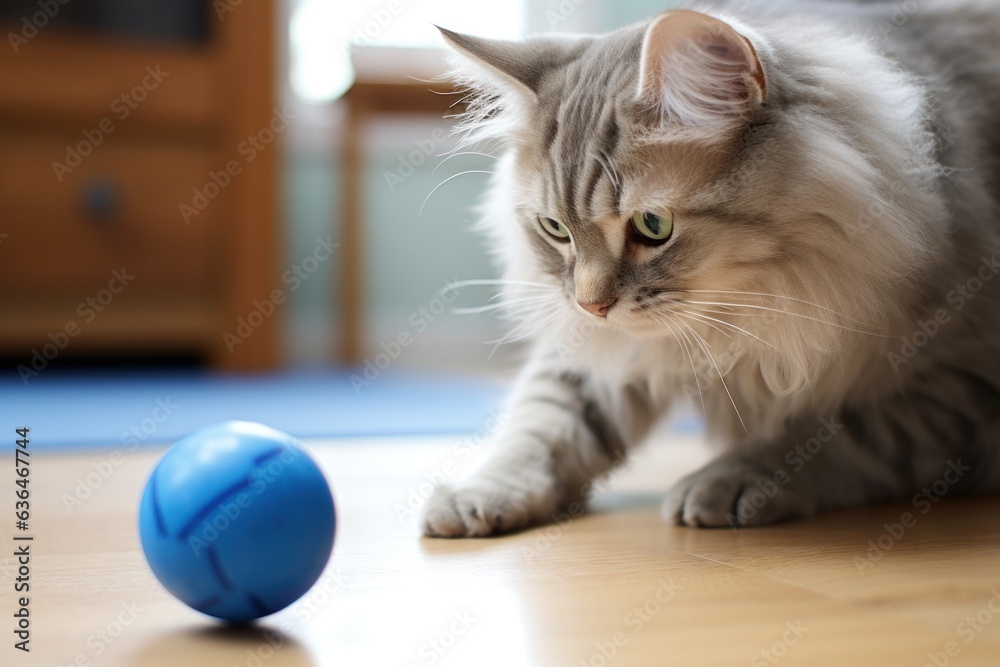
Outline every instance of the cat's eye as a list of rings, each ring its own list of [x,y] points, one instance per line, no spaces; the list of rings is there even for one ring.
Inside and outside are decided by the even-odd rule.
[[[539,219],[541,227],[551,236],[557,240],[563,242],[568,242],[570,239],[570,235],[568,229],[561,223],[550,218],[543,217]]]
[[[653,244],[665,243],[672,235],[674,226],[672,213],[664,212],[659,214],[648,212],[636,212],[631,219],[632,227],[638,235],[637,239],[644,243]]]

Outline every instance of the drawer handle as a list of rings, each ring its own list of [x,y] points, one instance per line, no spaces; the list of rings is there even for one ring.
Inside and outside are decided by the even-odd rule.
[[[82,204],[86,216],[95,222],[104,223],[109,222],[117,216],[120,209],[121,198],[120,191],[117,185],[110,181],[93,181],[85,185],[82,196]]]

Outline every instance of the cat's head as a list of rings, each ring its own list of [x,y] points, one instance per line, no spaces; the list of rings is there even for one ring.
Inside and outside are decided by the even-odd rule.
[[[675,11],[604,36],[539,36],[519,43],[479,39],[442,30],[456,54],[456,75],[472,92],[461,126],[470,142],[492,143],[502,151],[485,217],[510,279],[554,285],[560,297],[527,314],[535,318],[563,308],[566,315],[636,339],[703,336],[715,349],[758,354],[769,385],[786,392],[799,387],[817,356],[836,351],[846,330],[882,331],[927,258],[926,223],[936,201],[929,192],[931,143],[925,129],[922,96],[909,80],[862,44],[825,35],[753,28],[690,11]]]

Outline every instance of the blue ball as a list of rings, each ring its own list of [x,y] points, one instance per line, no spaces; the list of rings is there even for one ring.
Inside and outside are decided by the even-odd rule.
[[[139,523],[141,543],[150,568],[166,589],[187,605],[206,614],[230,621],[241,622],[263,617],[284,608],[306,593],[318,579],[330,557],[335,533],[335,512],[331,492],[319,468],[293,437],[266,426],[248,422],[228,422],[203,429],[177,442],[160,460],[149,479],[141,501]]]

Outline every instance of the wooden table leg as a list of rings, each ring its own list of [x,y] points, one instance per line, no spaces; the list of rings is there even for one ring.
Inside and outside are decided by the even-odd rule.
[[[433,115],[439,116],[446,113],[455,113],[454,98],[449,95],[450,89],[432,90],[423,81],[407,80],[391,82],[358,80],[343,97],[348,111],[343,134],[342,166],[343,171],[340,215],[341,269],[338,276],[340,283],[337,287],[341,296],[339,362],[346,364],[361,364],[365,349],[365,298],[364,272],[365,268],[364,227],[366,221],[364,208],[365,158],[362,133],[368,120],[375,114],[382,113]]]
[[[339,359],[342,364],[359,364],[362,358],[364,347],[362,341],[364,328],[362,303],[364,291],[363,274],[363,241],[364,157],[362,151],[362,134],[366,110],[365,100],[358,89],[349,92],[345,99],[347,106],[347,120],[343,137],[341,212],[340,258],[341,264],[339,292],[341,296],[340,344]]]

